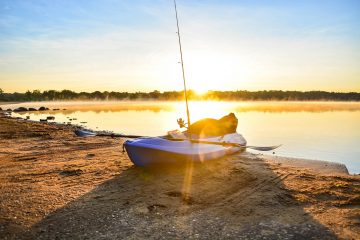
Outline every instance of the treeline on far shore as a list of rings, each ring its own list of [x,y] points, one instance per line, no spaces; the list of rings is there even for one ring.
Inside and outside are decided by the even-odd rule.
[[[57,90],[39,91],[40,90],[28,91],[25,93],[6,93],[0,89],[0,101],[7,101],[11,102],[22,101],[52,101],[56,100],[60,101],[65,100],[180,100],[184,99],[183,91],[167,91],[161,92],[156,90],[151,92],[110,92],[106,91],[102,92],[98,91],[92,92],[76,92],[69,90],[55,91]],[[188,90],[188,98],[191,100],[228,100],[232,101],[237,100],[259,101],[263,100],[296,101],[317,101],[321,100],[328,101],[360,101],[360,93],[356,92],[337,92],[315,91],[283,91],[279,90],[257,91],[248,91],[244,90],[230,91],[209,91],[203,94],[198,94],[192,90]]]

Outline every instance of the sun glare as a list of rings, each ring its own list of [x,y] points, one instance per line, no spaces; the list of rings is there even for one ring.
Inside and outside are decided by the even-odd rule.
[[[194,122],[203,118],[213,118],[217,119],[227,114],[231,111],[231,106],[233,106],[232,104],[228,103],[212,101],[204,101],[206,102],[198,101],[190,101],[189,104],[190,113],[192,122]],[[184,114],[180,117],[186,118],[186,112],[185,105],[186,104],[178,102],[180,103],[176,103],[175,107],[177,112]]]
[[[194,90],[196,94],[200,96],[206,94],[209,90],[205,88],[201,87],[196,88],[192,89]]]

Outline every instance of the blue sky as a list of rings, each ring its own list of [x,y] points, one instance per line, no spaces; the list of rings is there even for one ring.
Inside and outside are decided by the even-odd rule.
[[[38,89],[71,89],[79,91],[108,90],[127,91],[180,90],[182,85],[173,4],[171,0],[147,1],[143,0],[127,1],[104,0],[100,1],[42,0],[33,1],[1,0],[0,5],[0,87],[8,92]],[[360,91],[360,1],[349,0],[275,1],[200,1],[178,0],[178,6],[183,43],[186,74],[189,86],[200,91],[211,89],[228,90],[244,89],[255,90],[269,89],[302,90]]]

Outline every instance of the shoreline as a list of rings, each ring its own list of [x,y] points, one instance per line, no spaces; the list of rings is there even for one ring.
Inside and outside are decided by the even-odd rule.
[[[281,164],[284,166],[295,167],[297,168],[308,169],[315,172],[323,174],[336,174],[353,175],[355,176],[360,174],[350,174],[345,164],[337,162],[332,161],[320,160],[307,159],[303,158],[288,157],[282,156],[260,155],[258,157],[267,161],[271,161],[275,164]]]
[[[270,160],[274,162],[281,163],[289,166],[307,168],[311,169],[318,172],[327,173],[355,175],[360,175],[359,173],[350,173],[346,165],[342,163],[333,161],[314,159],[301,158],[286,156],[273,156],[269,154],[263,154],[254,154],[261,158],[263,155],[266,156],[265,159]],[[107,132],[111,133],[111,131],[101,131],[92,129],[76,124],[71,124],[56,122],[48,122],[42,122],[42,124],[54,125],[61,127],[67,127],[73,130],[78,129],[90,131],[96,133],[102,133]],[[5,116],[19,121],[24,121],[36,123],[41,123],[35,120],[22,118],[21,119],[11,116]],[[43,112],[51,114],[52,110],[48,110]],[[2,114],[0,110],[0,116]]]
[[[73,126],[32,122],[0,116],[0,235],[8,239],[101,238],[207,238],[299,238],[356,239],[360,237],[359,217],[360,213],[360,175],[347,175],[344,169],[331,165],[332,172],[325,172],[322,165],[312,168],[311,160],[306,160],[307,164],[301,166],[293,164],[305,163],[296,159],[274,157],[249,153],[231,155],[225,158],[191,166],[190,176],[188,166],[174,168],[146,169],[134,167],[126,155],[121,152],[121,140],[104,137],[84,138],[74,137]]]

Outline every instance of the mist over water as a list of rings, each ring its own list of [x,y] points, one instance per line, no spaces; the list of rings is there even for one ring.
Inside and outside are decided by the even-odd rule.
[[[190,102],[190,108],[192,122],[206,117],[219,118],[233,111],[239,120],[237,131],[245,137],[250,145],[270,145],[283,144],[280,148],[276,150],[275,155],[332,161],[345,163],[351,173],[360,173],[360,103],[350,102]],[[165,135],[167,131],[179,128],[175,119],[180,118],[186,119],[185,103],[181,102],[155,102],[151,101],[141,102],[95,102],[32,102],[0,106],[4,109],[10,108],[14,109],[20,106],[37,108],[41,106],[45,106],[51,109],[61,109],[56,111],[13,113],[14,117],[23,117],[30,116],[30,119],[38,121],[49,116],[55,116],[55,122],[77,124],[95,130],[107,130],[119,133],[150,136]]]

